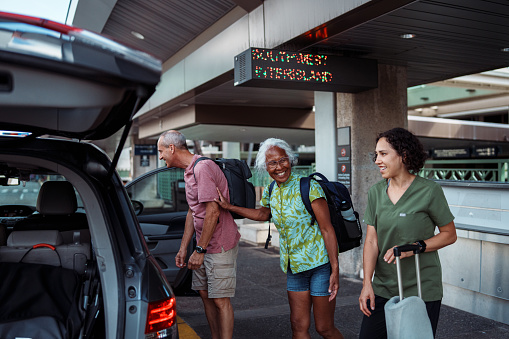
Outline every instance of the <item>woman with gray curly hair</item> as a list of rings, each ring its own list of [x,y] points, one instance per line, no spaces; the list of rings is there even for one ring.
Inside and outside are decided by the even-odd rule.
[[[261,143],[254,166],[260,171],[266,170],[275,183],[269,194],[269,186],[265,187],[261,201],[261,208],[252,209],[235,206],[226,201],[219,191],[219,199],[215,201],[223,208],[253,220],[267,221],[272,217],[274,223],[279,232],[280,250],[280,267],[287,275],[287,290],[291,313],[291,325],[294,338],[309,338],[309,329],[311,321],[311,309],[313,309],[316,330],[323,338],[344,338],[334,324],[334,316],[337,292],[339,287],[338,246],[334,230],[331,223],[327,204],[323,190],[316,181],[311,181],[309,196],[318,225],[311,223],[312,217],[305,208],[300,191],[300,176],[292,172],[292,166],[297,165],[297,156],[285,140],[270,138]]]

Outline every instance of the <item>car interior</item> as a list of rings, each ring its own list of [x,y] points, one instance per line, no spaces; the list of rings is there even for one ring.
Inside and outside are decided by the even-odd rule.
[[[174,293],[143,239],[134,207],[123,188],[123,184],[115,169],[132,125],[134,115],[153,93],[161,75],[161,61],[145,52],[133,49],[93,32],[39,18],[10,13],[0,12],[0,58],[1,106],[0,154],[0,338],[138,338],[144,334],[150,338],[178,338]],[[111,158],[90,142],[108,138],[120,131],[116,154]],[[137,210],[143,210],[140,202]]]
[[[104,310],[101,300],[101,284],[97,269],[97,260],[94,256],[90,231],[84,206],[77,205],[82,200],[76,189],[63,175],[30,163],[0,163],[0,184],[0,250],[0,275],[3,279],[0,288],[0,300],[2,305],[11,305],[0,309],[0,319],[9,320],[9,325],[0,329],[1,336],[7,336],[11,333],[18,333],[20,327],[48,331],[47,337],[58,337],[57,333],[71,333],[73,338],[88,331],[100,331],[104,334]],[[16,181],[7,179],[20,179]]]

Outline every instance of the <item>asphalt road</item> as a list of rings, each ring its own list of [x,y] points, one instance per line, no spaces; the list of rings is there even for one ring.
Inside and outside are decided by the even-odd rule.
[[[279,267],[279,254],[272,249],[266,249],[241,242],[238,259],[237,284],[236,295],[232,300],[235,313],[234,338],[252,339],[267,338],[291,338],[290,313],[286,292],[286,276]],[[491,339],[509,338],[509,326],[450,307],[442,306],[437,335],[437,339],[472,339],[476,338]],[[361,280],[343,277],[340,280],[340,289],[336,307],[335,320],[336,325],[347,339],[357,339],[362,317],[358,304],[358,297],[362,287]],[[180,338],[187,339],[199,337],[205,339],[210,338],[209,328],[204,313],[200,297],[177,297],[177,315],[195,332],[191,334],[181,332]],[[314,329],[312,323],[310,332],[311,338],[321,338]]]

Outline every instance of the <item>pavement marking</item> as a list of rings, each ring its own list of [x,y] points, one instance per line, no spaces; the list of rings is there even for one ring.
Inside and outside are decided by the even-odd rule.
[[[184,339],[200,339],[200,338],[196,333],[183,319],[178,316],[177,317],[177,324],[178,326],[179,338]]]

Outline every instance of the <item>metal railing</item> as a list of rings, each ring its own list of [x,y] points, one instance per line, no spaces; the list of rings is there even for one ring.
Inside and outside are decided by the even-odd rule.
[[[424,168],[420,171],[419,175],[424,178],[438,180],[474,181],[481,182],[509,182],[508,177],[509,159],[488,159],[484,160],[474,159],[464,159],[462,160],[427,160]],[[177,180],[182,180],[184,171],[182,168],[178,170],[170,171],[158,176],[157,183],[158,191],[162,198],[172,201],[172,188],[169,184]],[[260,173],[251,167],[252,176],[249,180],[254,186],[263,187],[267,186],[273,180],[266,171]],[[316,166],[314,164],[309,166],[293,166],[292,172],[307,176],[316,171]]]
[[[444,180],[470,181],[491,182],[508,182],[508,175],[509,159],[488,159],[484,160],[476,159],[463,159],[461,160],[427,160],[424,168],[420,171],[419,175],[427,179]]]

